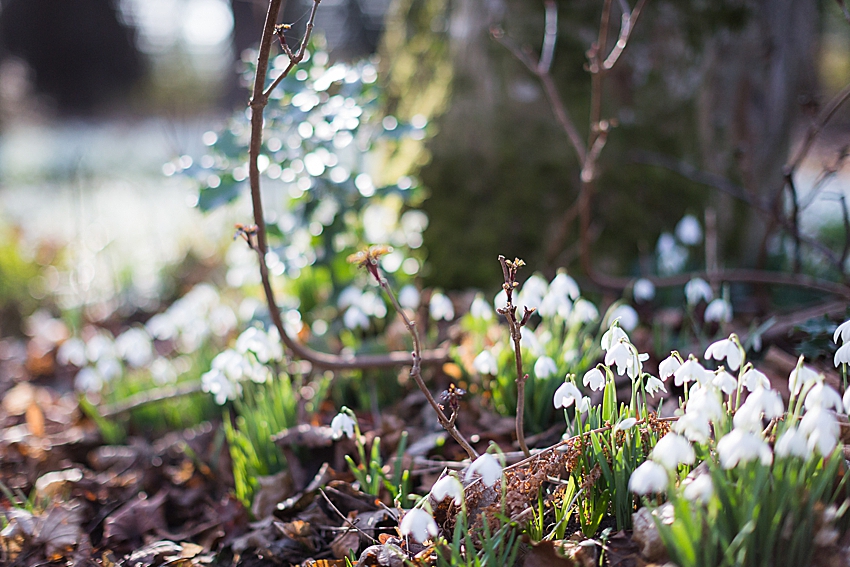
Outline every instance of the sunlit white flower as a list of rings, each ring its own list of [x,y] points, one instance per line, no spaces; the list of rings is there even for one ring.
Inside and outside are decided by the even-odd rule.
[[[634,427],[637,422],[637,419],[633,417],[629,417],[622,420],[614,426],[614,431],[626,431]]]
[[[214,368],[202,375],[202,390],[213,395],[216,403],[221,406],[229,400],[235,400],[241,393],[241,385],[237,382],[230,380],[220,369]]]
[[[838,442],[840,427],[833,414],[824,408],[819,407],[815,407],[806,412],[800,423],[799,430],[807,436],[807,446],[811,451],[816,450],[823,456],[831,454]]]
[[[731,394],[737,390],[738,383],[735,377],[729,374],[722,366],[715,374],[712,384],[728,395]]]
[[[836,390],[822,382],[818,382],[807,394],[805,400],[805,408],[809,410],[815,407],[820,407],[826,409],[835,409],[836,412],[841,412],[843,409],[843,403],[841,397]]]
[[[639,322],[639,318],[635,309],[629,305],[625,304],[621,304],[610,313],[609,318],[611,321],[618,320],[623,329],[629,332],[633,331],[637,326]]]
[[[656,247],[656,251],[659,271],[663,274],[668,274],[680,272],[684,267],[688,257],[688,251],[684,247],[677,243],[675,238],[669,233],[662,233],[659,238]]]
[[[577,320],[584,323],[591,323],[599,319],[599,314],[598,309],[588,300],[580,298],[574,304],[571,316]]]
[[[710,302],[713,298],[713,292],[710,285],[704,280],[700,278],[694,278],[685,285],[684,291],[688,305],[695,306],[701,301]]]
[[[99,332],[87,340],[86,345],[86,355],[89,361],[94,363],[103,358],[115,358],[117,353],[115,347],[114,342],[111,336],[104,332]]]
[[[345,312],[343,316],[343,324],[350,329],[358,329],[356,328],[368,329],[370,325],[369,317],[357,306],[350,306]]]
[[[537,311],[541,317],[548,318],[558,316],[564,319],[568,318],[572,310],[572,301],[565,295],[555,293],[551,290],[542,298]]]
[[[665,381],[679,369],[682,363],[675,355],[672,354],[659,364],[659,378]]]
[[[733,317],[733,312],[731,303],[722,298],[718,298],[710,302],[704,313],[704,318],[706,322],[731,322]]]
[[[104,380],[94,368],[90,367],[85,367],[78,372],[75,378],[74,385],[76,390],[82,392],[100,392],[104,384]]]
[[[279,335],[276,328],[274,328],[274,336],[257,327],[250,327],[241,333],[236,342],[236,350],[241,353],[253,352],[261,363],[266,363],[272,360],[280,360],[283,355],[282,347],[279,339]]]
[[[792,456],[804,458],[809,457],[810,451],[807,445],[807,440],[806,435],[795,427],[791,426],[777,439],[775,446],[775,454],[779,457],[785,457]]]
[[[460,481],[453,475],[447,474],[434,484],[430,492],[431,497],[437,502],[442,502],[445,498],[450,497],[454,499],[455,504],[459,506],[463,502],[464,494],[464,488]]]
[[[649,279],[642,278],[635,281],[632,292],[634,300],[638,303],[642,303],[650,301],[654,299],[656,291],[654,285]]]
[[[398,296],[398,302],[403,308],[415,310],[419,307],[420,301],[420,293],[416,286],[411,284],[407,284],[400,289]]]
[[[843,345],[837,349],[834,355],[834,365],[837,367],[842,364],[850,364],[850,342],[846,341]]]
[[[401,521],[399,527],[400,531],[403,536],[410,536],[418,542],[422,543],[431,537],[435,537],[439,532],[437,525],[432,516],[427,512],[419,508],[414,508],[407,511]]]
[[[494,299],[493,304],[494,308],[497,312],[503,309],[507,306],[507,292],[503,289],[498,292]]]
[[[557,365],[551,357],[546,356],[542,356],[534,363],[534,373],[537,378],[545,379],[556,374],[557,372]]]
[[[836,345],[838,343],[839,336],[843,343],[847,343],[850,339],[850,320],[848,320],[839,325],[836,329],[834,333],[833,339]]]
[[[437,293],[432,294],[429,307],[431,317],[435,320],[451,320],[454,318],[455,314],[453,305],[451,301],[445,294],[437,292]]]
[[[710,426],[709,417],[704,413],[694,411],[683,415],[674,423],[672,428],[674,431],[683,435],[689,440],[696,443],[703,443],[707,442],[710,434]]]
[[[660,391],[667,393],[667,391],[663,381],[656,377],[649,375],[647,379],[645,387],[646,391],[649,395],[654,397],[657,392]]]
[[[574,279],[562,271],[558,273],[549,284],[549,291],[552,292],[565,295],[572,300],[577,300],[580,296],[580,290],[578,285]]]
[[[86,360],[86,345],[80,338],[72,337],[62,343],[57,352],[56,357],[57,362],[63,365],[73,365],[79,367],[85,366]]]
[[[580,413],[584,413],[588,412],[591,407],[591,399],[587,396],[583,396],[576,404],[576,410]]]
[[[623,340],[628,341],[629,338],[625,330],[617,324],[613,324],[603,335],[600,342],[602,349],[606,351],[619,344]]]
[[[710,474],[700,474],[693,478],[688,477],[683,483],[684,486],[683,495],[688,500],[705,504],[710,500],[714,493],[713,485]]]
[[[714,373],[706,369],[691,355],[688,360],[683,363],[674,373],[674,382],[677,387],[690,382],[695,381],[701,384],[706,384],[711,382],[714,377]]]
[[[758,389],[770,389],[771,385],[769,380],[765,374],[754,368],[749,368],[741,377],[741,383],[748,391],[752,392]]]
[[[692,215],[688,214],[683,217],[676,226],[675,231],[677,238],[684,244],[690,246],[696,245],[700,243],[702,239],[702,230],[699,221]]]
[[[605,358],[605,364],[609,366],[616,364],[618,375],[628,374],[630,378],[634,380],[639,375],[641,368],[641,362],[648,360],[648,355],[640,354],[628,343],[621,341],[607,352]]]
[[[340,293],[337,300],[337,304],[340,309],[343,309],[357,304],[362,294],[361,290],[354,286],[350,285],[343,289]]]
[[[568,381],[561,385],[556,391],[554,395],[554,406],[556,409],[561,407],[566,408],[570,406],[574,403],[580,401],[582,397],[582,393],[578,389],[573,383]]]
[[[737,370],[740,366],[742,359],[741,351],[737,344],[732,339],[724,339],[713,343],[705,350],[705,359],[713,359],[719,361],[726,359],[728,367],[733,371]]]
[[[814,370],[807,366],[802,366],[798,364],[789,376],[789,388],[792,395],[796,395],[805,387],[807,387],[814,383],[823,381],[823,376]]]
[[[549,284],[546,280],[537,274],[532,274],[523,284],[517,297],[516,303],[521,306],[534,307],[539,307],[548,291]]]
[[[494,315],[493,311],[482,295],[477,294],[470,307],[470,314],[474,317],[489,321],[493,319]]]
[[[465,482],[470,482],[476,474],[480,475],[483,483],[487,486],[492,487],[501,479],[502,473],[502,468],[497,459],[489,453],[484,453],[475,460],[468,468],[465,475]]]
[[[750,431],[756,433],[762,429],[762,418],[772,419],[780,417],[784,412],[784,405],[780,394],[776,391],[761,388],[751,393],[740,407],[734,416],[733,421],[735,428]]]
[[[718,442],[717,449],[721,465],[725,469],[735,468],[739,463],[745,463],[758,458],[764,466],[769,466],[773,460],[773,455],[769,446],[761,437],[754,433],[735,428]]]
[[[669,433],[657,442],[650,455],[652,460],[660,464],[669,470],[674,470],[681,464],[693,464],[695,459],[695,454],[691,443],[684,437],[676,433]]]
[[[686,414],[691,413],[699,413],[705,416],[712,421],[716,421],[722,418],[724,411],[716,393],[711,387],[695,387],[691,389],[686,408]]]
[[[95,366],[99,374],[106,382],[110,382],[118,377],[122,374],[123,370],[121,363],[116,358],[110,357],[103,357],[96,361]]]
[[[340,412],[332,419],[331,424],[332,435],[334,439],[339,439],[344,435],[349,438],[353,438],[355,434],[355,422],[351,417],[351,416],[344,412]]]
[[[496,375],[498,372],[498,364],[496,359],[490,350],[484,350],[478,355],[476,357],[473,362],[473,366],[478,373],[485,375]]]
[[[629,480],[629,490],[634,493],[640,495],[645,495],[664,492],[667,488],[669,480],[667,470],[661,465],[651,460],[647,460],[636,469],[632,474]]]
[[[526,328],[522,333],[521,338],[521,347],[527,349],[533,357],[539,357],[544,355],[544,348],[538,336],[532,331]]]
[[[604,388],[606,380],[606,376],[597,366],[586,372],[583,378],[583,385],[590,388],[591,390],[598,391]]]

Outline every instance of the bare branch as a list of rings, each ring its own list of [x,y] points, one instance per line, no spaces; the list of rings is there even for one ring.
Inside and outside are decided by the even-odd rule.
[[[817,118],[810,126],[807,132],[805,140],[794,156],[784,168],[784,173],[787,177],[793,175],[810,151],[816,137],[820,134],[839,108],[850,98],[850,84],[847,84],[839,93],[834,96],[821,112]]]
[[[537,74],[545,74],[550,72],[557,38],[558,22],[558,14],[557,5],[554,0],[545,0],[545,21],[544,38],[542,47],[540,60],[537,66]]]
[[[621,17],[621,26],[618,40],[610,53],[602,65],[602,69],[606,71],[610,70],[614,67],[627,46],[632,32],[641,13],[646,3],[646,0],[639,0],[634,9],[629,12],[627,4],[623,1],[621,4],[623,9],[623,13]]]
[[[174,385],[138,393],[116,403],[102,407],[99,411],[100,415],[105,418],[113,418],[119,415],[130,412],[150,404],[164,401],[197,393],[202,392],[202,384],[199,382],[191,382],[178,385]]]

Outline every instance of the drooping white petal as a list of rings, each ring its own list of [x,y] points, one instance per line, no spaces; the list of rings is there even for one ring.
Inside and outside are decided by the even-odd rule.
[[[545,379],[556,374],[557,372],[557,365],[551,357],[547,356],[542,356],[535,362],[534,369],[534,373],[537,378]]]
[[[343,434],[349,438],[353,438],[355,430],[355,421],[346,413],[340,412],[332,419],[331,426],[332,434],[335,439],[341,438]]]
[[[574,403],[581,400],[582,394],[572,382],[564,382],[556,391],[554,395],[554,408],[566,408],[570,406]]]
[[[727,395],[731,394],[737,390],[738,382],[733,376],[724,370],[721,369],[717,371],[713,380],[712,379],[712,384],[717,387]]]
[[[791,373],[789,377],[789,388],[792,394],[795,395],[799,393],[803,388],[812,384],[823,380],[823,376],[814,370],[807,366],[797,366]]]
[[[673,430],[683,435],[689,440],[696,443],[703,443],[707,442],[710,434],[710,422],[708,417],[705,413],[695,412],[687,413],[687,412],[677,420],[673,426]]]
[[[646,391],[650,396],[654,397],[657,392],[660,391],[667,393],[667,391],[663,381],[658,378],[653,376],[649,376],[645,385]]]
[[[713,297],[713,293],[710,285],[704,280],[700,278],[694,278],[685,285],[685,295],[688,304],[693,306],[703,300],[707,303],[711,301]]]
[[[606,379],[605,375],[597,366],[585,373],[582,384],[594,391],[598,391],[603,389],[605,385]]]
[[[760,388],[766,389],[770,389],[771,385],[769,380],[765,374],[754,368],[749,368],[741,377],[742,384],[748,391],[752,392]]]
[[[699,244],[702,239],[702,229],[698,220],[692,215],[688,214],[688,215],[683,216],[677,224],[675,230],[676,237],[684,244],[688,246],[693,246]]]
[[[572,300],[577,300],[580,296],[580,290],[578,285],[575,280],[566,273],[562,271],[560,271],[550,283],[549,286],[550,291],[565,295]]]
[[[688,478],[683,483],[684,486],[683,495],[688,500],[705,504],[710,500],[714,493],[713,485],[710,474],[701,474],[692,479]]]
[[[713,359],[718,361],[726,359],[728,367],[734,371],[739,368],[742,360],[741,352],[737,344],[730,339],[724,339],[711,344],[705,352],[705,359]]]
[[[439,532],[437,525],[432,516],[427,512],[417,507],[407,511],[401,521],[400,526],[401,535],[413,537],[417,541],[421,543],[432,537],[436,536]]]
[[[706,369],[692,356],[687,360],[674,372],[674,381],[675,385],[680,386],[689,382],[695,381],[701,384],[706,384],[711,382],[714,378],[714,374]]]
[[[604,361],[607,367],[608,366],[616,365],[616,370],[618,375],[623,375],[629,367],[629,360],[632,356],[632,352],[627,343],[620,341],[610,349],[607,351]]]
[[[704,318],[706,322],[731,322],[733,317],[733,312],[731,303],[722,298],[718,298],[710,302],[704,313]]]
[[[758,458],[764,466],[769,466],[773,460],[773,454],[768,444],[756,434],[736,428],[722,438],[716,445],[722,468],[729,469]]]
[[[805,458],[809,457],[810,451],[807,445],[807,439],[805,434],[792,426],[787,429],[777,440],[774,449],[777,456],[782,458],[790,456]]]
[[[639,303],[644,303],[653,300],[656,292],[654,284],[649,279],[642,278],[635,281],[632,292],[635,301]]]
[[[435,321],[444,320],[453,320],[455,313],[452,302],[445,294],[437,292],[437,293],[432,294],[429,306],[430,315]]]
[[[629,337],[622,327],[617,324],[610,327],[603,335],[601,339],[601,346],[604,351],[607,351],[621,342],[621,339],[628,341]]]
[[[488,453],[484,453],[475,460],[468,468],[465,475],[465,481],[469,482],[473,479],[475,474],[480,475],[484,484],[491,487],[495,485],[501,478],[502,474],[502,468],[497,459]]]
[[[674,470],[681,464],[693,464],[695,458],[695,454],[691,443],[684,437],[676,433],[669,433],[660,439],[656,444],[650,455],[651,460],[659,463],[669,470]]]
[[[815,407],[820,407],[826,409],[835,409],[835,411],[840,412],[844,409],[842,398],[832,387],[821,382],[812,387],[806,396],[805,401],[805,408],[809,410]]]
[[[640,495],[645,495],[664,492],[667,488],[669,480],[667,471],[663,466],[650,460],[648,460],[639,466],[632,474],[629,480],[629,490],[634,493]]]
[[[639,322],[639,317],[635,309],[629,305],[625,304],[621,304],[612,311],[609,315],[609,320],[612,321],[618,320],[621,327],[626,331],[631,332],[636,328]]]
[[[474,317],[489,321],[493,319],[494,315],[490,306],[481,294],[477,294],[470,307],[470,314]]]
[[[836,344],[838,344],[838,340],[840,336],[843,343],[847,343],[850,338],[850,320],[848,320],[839,325],[836,329],[834,333],[833,339]]]
[[[659,364],[659,378],[665,381],[677,371],[682,364],[675,355],[672,354]]]
[[[622,420],[614,427],[614,431],[625,431],[630,429],[634,427],[637,421],[637,419],[633,417],[629,417]]]
[[[456,505],[461,505],[464,497],[464,490],[463,486],[457,478],[451,474],[447,474],[435,483],[429,493],[436,502],[442,502],[445,498],[450,497],[454,499]]]
[[[850,341],[845,341],[843,345],[836,350],[834,357],[834,365],[837,367],[843,364],[850,364]]]
[[[484,350],[476,356],[476,357],[473,361],[473,366],[476,371],[484,375],[496,375],[498,372],[498,364],[496,358],[490,350]]]

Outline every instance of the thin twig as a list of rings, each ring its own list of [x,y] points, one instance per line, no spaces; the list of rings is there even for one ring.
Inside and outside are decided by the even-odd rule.
[[[392,367],[410,364],[410,355],[401,351],[378,355],[338,355],[319,352],[304,345],[289,335],[283,323],[272,286],[266,261],[267,239],[261,195],[258,161],[262,145],[263,114],[271,93],[303,57],[305,48],[313,27],[318,5],[321,0],[315,0],[304,37],[296,54],[289,52],[290,64],[264,92],[271,46],[275,35],[275,23],[282,6],[282,0],[270,0],[258,56],[256,73],[250,105],[251,113],[251,135],[249,149],[249,178],[255,226],[253,243],[248,237],[249,244],[256,250],[259,257],[261,280],[271,319],[277,329],[284,344],[295,357],[308,361],[315,367],[332,370]],[[449,359],[448,348],[422,351],[419,361],[420,365],[441,364]]]
[[[362,530],[357,526],[342,513],[333,503],[326,494],[323,489],[319,488],[319,492],[323,497],[328,504],[340,517],[346,523],[362,535],[370,540],[377,545],[378,541],[374,538]]]
[[[634,8],[629,12],[627,11],[628,5],[623,6],[624,11],[621,17],[621,28],[618,40],[610,53],[603,63],[602,67],[605,71],[612,69],[627,46],[632,32],[646,2],[646,0],[639,0]],[[625,5],[625,2],[620,3]]]
[[[507,319],[510,330],[510,335],[514,348],[517,376],[516,381],[517,387],[516,430],[517,438],[520,448],[526,457],[531,456],[525,440],[524,429],[525,384],[529,376],[523,372],[523,368],[521,348],[521,330],[535,310],[525,307],[522,319],[518,321],[516,316],[517,308],[513,303],[513,292],[518,286],[516,279],[517,270],[525,264],[522,260],[516,259],[512,262],[500,254],[498,258],[502,267],[504,279],[503,288],[506,292],[507,300],[506,306],[497,310]]]
[[[810,126],[807,132],[805,140],[794,156],[784,168],[784,172],[786,176],[791,175],[798,169],[802,162],[808,154],[816,137],[820,134],[839,108],[850,98],[850,82],[839,93],[834,96],[821,112],[817,118]]]
[[[192,382],[178,385],[168,386],[135,394],[119,402],[101,407],[99,410],[100,415],[105,418],[111,418],[121,414],[127,413],[150,404],[198,393],[203,391],[201,382]]]
[[[537,67],[537,74],[548,74],[551,68],[556,44],[558,27],[558,12],[555,0],[545,0],[544,38],[539,61]]]

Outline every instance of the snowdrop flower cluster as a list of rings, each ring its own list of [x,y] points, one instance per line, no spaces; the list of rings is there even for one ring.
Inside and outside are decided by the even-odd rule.
[[[283,354],[277,329],[273,328],[268,333],[258,327],[252,327],[245,330],[237,339],[235,348],[224,350],[213,359],[210,370],[202,375],[202,389],[215,397],[216,404],[223,405],[228,400],[234,400],[242,394],[241,382],[247,379],[257,383],[264,383],[272,378],[272,373],[267,363],[282,359]]]
[[[154,316],[144,326],[152,338],[162,341],[173,341],[178,351],[185,353],[195,352],[210,336],[225,337],[237,326],[238,322],[236,315],[230,307],[223,303],[216,289],[208,284],[199,284],[175,302],[164,312]]]
[[[343,324],[350,329],[368,329],[370,325],[370,317],[381,319],[387,315],[387,307],[383,300],[374,290],[362,290],[354,286],[347,286],[340,294],[338,301],[338,306],[341,310],[345,310],[343,316]]]

